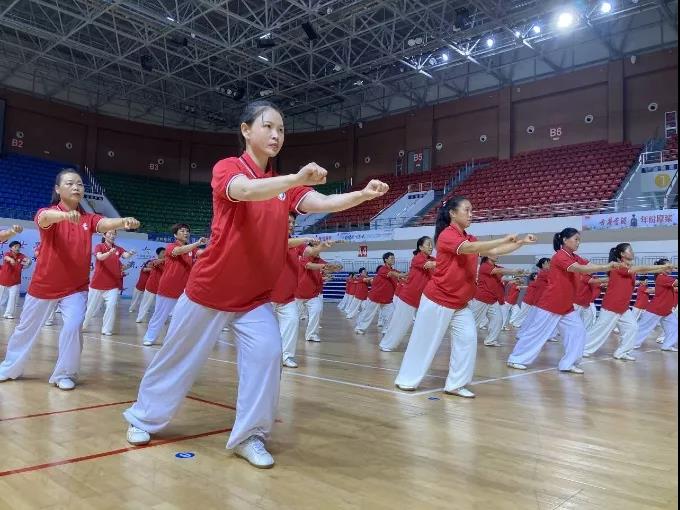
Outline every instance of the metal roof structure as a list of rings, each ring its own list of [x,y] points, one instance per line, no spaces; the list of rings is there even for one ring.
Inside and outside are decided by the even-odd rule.
[[[103,114],[179,128],[218,131],[233,129],[246,100],[265,98],[280,104],[287,117],[287,128],[296,131],[328,129],[560,73],[630,55],[677,46],[677,0],[613,0],[609,2],[572,0],[43,0],[1,0],[0,5],[0,85]]]

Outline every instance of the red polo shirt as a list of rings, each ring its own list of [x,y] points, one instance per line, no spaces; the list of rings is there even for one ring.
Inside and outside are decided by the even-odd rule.
[[[119,288],[122,274],[120,263],[120,258],[125,252],[124,248],[114,245],[110,247],[105,243],[100,243],[94,248],[95,260],[95,266],[93,275],[91,280],[90,287],[94,289],[104,291]],[[114,253],[105,259],[100,261],[95,255],[109,252],[113,248],[115,249]]]
[[[674,291],[674,283],[677,279],[665,274],[659,274],[656,278],[655,291],[655,295],[646,310],[659,316],[664,317],[670,314],[677,301],[677,292]]]
[[[368,299],[378,304],[388,304],[392,302],[396,290],[397,280],[395,277],[390,277],[388,273],[395,270],[384,264],[378,271],[372,282],[371,291],[369,292]]]
[[[628,269],[624,267],[618,269],[614,269],[609,272],[609,283],[602,302],[602,308],[617,314],[622,314],[629,310],[630,302],[636,281],[636,277],[635,273],[630,273]]]
[[[434,258],[419,251],[412,259],[408,276],[405,284],[400,289],[398,295],[403,302],[415,308],[418,308],[423,291],[425,287],[432,277],[433,269],[423,269],[426,262],[435,260]]]
[[[551,260],[551,264],[548,274],[548,284],[543,292],[537,305],[538,307],[550,312],[561,315],[566,315],[574,310],[574,306],[579,273],[569,272],[567,269],[575,264],[587,264],[587,261],[574,253],[570,253],[565,248],[558,250]]]
[[[273,303],[282,304],[287,304],[293,301],[295,297],[295,293],[298,283],[298,275],[300,268],[300,260],[306,248],[304,244],[296,247],[288,248],[286,262],[274,288],[271,295],[271,299]]]
[[[427,284],[424,290],[424,294],[427,298],[443,307],[457,310],[465,307],[474,296],[476,290],[477,254],[459,254],[458,251],[461,245],[467,242],[473,242],[478,239],[454,226],[449,226],[441,232],[436,244],[437,252],[436,260],[437,266],[431,280]]]
[[[650,302],[649,296],[647,292],[648,287],[646,283],[641,283],[637,290],[637,297],[635,302],[634,307],[642,310],[646,310]]]
[[[186,294],[192,301],[215,310],[235,312],[247,312],[271,301],[271,293],[286,263],[287,249],[289,212],[294,211],[300,212],[299,207],[307,194],[314,192],[308,187],[295,187],[268,200],[240,202],[232,199],[228,194],[229,185],[238,175],[251,179],[261,179],[275,176],[270,168],[260,169],[248,154],[244,153],[240,158],[233,157],[218,161],[214,167],[211,184],[213,195],[213,216],[211,228],[211,242],[197,261],[190,275],[186,288]]]
[[[4,254],[1,266],[0,267],[0,286],[9,287],[21,284],[21,274],[24,267],[21,262],[27,259],[27,257],[21,253],[16,254],[11,251],[9,251]],[[5,261],[4,257],[11,257],[15,262],[15,264]]]
[[[176,256],[171,254],[174,248],[185,246],[177,241],[169,244],[165,247],[166,252],[163,272],[159,283],[157,295],[173,299],[178,299],[184,291],[187,282],[193,265],[197,250]]]

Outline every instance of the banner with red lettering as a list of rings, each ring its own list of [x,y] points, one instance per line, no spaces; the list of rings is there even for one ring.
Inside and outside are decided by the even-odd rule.
[[[666,210],[644,211],[613,213],[584,216],[583,221],[583,230],[598,230],[613,229],[636,228],[644,228],[668,226],[678,226],[678,210],[668,209]]]

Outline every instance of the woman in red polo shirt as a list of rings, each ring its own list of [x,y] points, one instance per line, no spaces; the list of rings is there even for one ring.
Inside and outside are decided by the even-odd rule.
[[[238,347],[238,392],[235,423],[226,446],[256,467],[271,468],[275,462],[264,446],[274,423],[279,395],[282,348],[279,327],[271,305],[271,293],[286,262],[289,211],[310,213],[342,211],[383,195],[390,189],[385,183],[373,180],[361,191],[325,196],[308,187],[325,182],[327,171],[312,162],[294,174],[276,176],[269,163],[280,151],[285,136],[281,112],[269,102],[259,101],[248,105],[240,119],[240,140],[245,149],[242,155],[221,160],[213,168],[213,214],[210,243],[191,271],[185,292],[178,301],[163,345],[149,366],[141,382],[137,402],[123,414],[129,423],[127,438],[131,444],[148,444],[151,434],[163,429],[176,413],[215,344],[223,327],[230,324]]]
[[[354,299],[347,309],[346,318],[349,319],[353,319],[362,310],[369,293],[369,289],[368,285],[373,279],[368,277],[367,269],[363,268],[360,268],[357,277],[355,278]]]
[[[346,286],[346,291],[348,298],[346,302],[340,310],[345,315],[354,301],[355,297],[356,289],[356,284],[358,277],[357,273],[351,272],[353,273],[349,273]]]
[[[166,247],[157,247],[156,252],[157,258],[148,264],[151,270],[149,275],[136,319],[136,323],[142,323],[145,319],[150,309],[154,306],[159,285],[164,270],[165,264]]]
[[[176,241],[168,244],[165,249],[165,260],[163,272],[160,278],[156,295],[154,310],[146,332],[143,338],[143,346],[151,346],[156,342],[165,323],[172,312],[179,298],[184,291],[194,261],[200,254],[199,247],[207,243],[207,238],[201,238],[193,243],[188,243],[191,230],[187,224],[176,224],[171,229]]]
[[[503,276],[524,274],[524,270],[512,270],[504,268],[497,264],[497,257],[485,257],[481,258],[478,274],[476,294],[474,298],[469,305],[475,317],[475,321],[478,327],[483,323],[483,319],[488,317],[488,332],[484,341],[484,346],[496,347],[502,345],[497,341],[503,326],[503,318],[502,307],[505,302],[504,295]]]
[[[79,204],[84,195],[84,185],[80,176],[74,169],[64,169],[57,174],[53,191],[51,205],[38,211],[35,217],[40,233],[40,254],[27,293],[19,323],[9,340],[5,359],[0,366],[0,382],[17,378],[22,375],[32,347],[50,312],[51,305],[58,302],[62,313],[63,326],[59,338],[59,352],[55,368],[48,382],[64,390],[73,390],[78,376],[82,346],[81,329],[85,314],[92,248],[92,235],[118,229],[137,229],[140,223],[134,218],[105,218],[97,214],[87,213],[81,209]]]
[[[630,302],[636,282],[637,273],[649,273],[653,274],[671,271],[675,267],[671,264],[650,266],[633,266],[635,257],[632,247],[629,243],[621,243],[610,250],[609,262],[620,262],[623,266],[618,269],[610,271],[608,285],[597,320],[587,331],[587,340],[583,356],[588,357],[594,354],[608,339],[613,330],[618,327],[620,333],[618,346],[613,355],[615,359],[626,361],[636,360],[630,353],[634,348],[638,330],[638,323],[633,313],[630,309]]]
[[[523,301],[523,312],[517,319],[515,325],[518,327],[526,327],[533,319],[533,313],[537,304],[547,285],[550,266],[550,258],[543,257],[535,264],[539,271],[535,276],[534,282],[530,282],[527,293]]]
[[[341,270],[343,266],[336,264],[329,264],[319,256],[322,251],[335,245],[334,241],[327,241],[310,248],[307,253],[299,258],[299,266],[297,284],[294,295],[300,314],[307,317],[307,326],[305,332],[305,341],[320,343],[319,331],[323,308],[323,292],[324,278],[327,274]]]
[[[351,286],[351,281],[355,273],[349,272],[347,280],[346,278],[346,283],[343,297],[338,303],[338,309],[342,311],[347,303],[351,296],[349,293]]]
[[[0,265],[0,303],[2,303],[3,295],[7,293],[7,301],[4,315],[4,319],[14,319],[16,304],[20,289],[22,270],[30,266],[32,260],[20,252],[21,244],[19,241],[12,241],[9,245],[9,250],[4,254],[2,267]]]
[[[390,352],[399,347],[411,327],[425,287],[431,278],[436,265],[435,259],[431,256],[434,246],[431,238],[426,235],[417,240],[417,245],[410,266],[406,282],[394,299],[394,311],[379,346],[381,351]]]
[[[517,316],[521,310],[519,303],[519,297],[521,290],[526,288],[526,285],[523,285],[523,280],[518,277],[507,282],[505,286],[505,290],[506,294],[505,299],[505,304],[503,307],[503,317],[504,321],[502,330],[506,331],[510,330],[511,319]]]
[[[515,234],[491,241],[479,241],[464,230],[470,226],[472,218],[472,204],[462,196],[449,199],[440,209],[437,218],[434,238],[437,252],[435,273],[425,287],[411,335],[395,385],[406,392],[415,390],[425,376],[446,332],[451,332],[451,349],[449,371],[445,386],[445,393],[470,398],[476,396],[464,386],[472,381],[475,363],[477,344],[477,330],[473,313],[468,305],[475,294],[478,255],[497,256],[513,252],[525,244],[535,242],[535,236],[529,235],[520,241]]]
[[[95,268],[89,287],[86,313],[82,328],[86,330],[91,320],[99,310],[104,302],[105,308],[101,331],[102,335],[111,336],[114,327],[116,315],[116,309],[120,293],[120,284],[122,272],[121,265],[121,259],[127,259],[134,255],[134,251],[128,251],[115,244],[116,236],[116,231],[110,231],[105,233],[101,243],[94,248],[95,260]]]
[[[647,309],[650,302],[650,295],[653,295],[653,290],[648,287],[646,276],[645,276],[638,286],[636,300],[633,306],[632,310],[636,320],[639,320],[643,312]]]
[[[508,360],[508,367],[523,370],[537,358],[543,346],[557,329],[564,340],[565,353],[559,363],[559,371],[582,374],[583,370],[577,364],[582,357],[586,336],[586,331],[580,316],[574,308],[578,274],[583,273],[589,274],[616,269],[622,265],[618,262],[611,262],[605,265],[590,264],[575,253],[580,245],[580,232],[573,228],[567,228],[554,235],[553,246],[556,253],[551,260],[547,285],[533,311],[533,320],[529,323],[525,323],[519,332],[516,345]]]
[[[151,260],[147,260],[142,266],[139,273],[138,279],[133,290],[133,294],[130,305],[129,309],[129,313],[134,313],[138,308],[144,293],[145,288],[151,272],[151,268],[150,264]]]
[[[363,308],[356,321],[355,330],[356,334],[363,335],[373,321],[379,311],[384,312],[384,320],[390,320],[394,310],[393,299],[397,284],[397,279],[406,277],[406,275],[392,269],[396,260],[393,252],[386,252],[382,257],[384,264],[377,272],[375,277],[372,280],[372,285]]]
[[[580,273],[576,281],[575,308],[579,313],[587,331],[595,323],[597,311],[593,303],[595,299],[599,296],[601,286],[608,281],[608,278],[594,278],[590,274]]]
[[[636,349],[640,348],[644,341],[660,322],[664,331],[664,337],[662,345],[662,351],[677,352],[678,332],[678,317],[673,311],[675,306],[677,310],[678,288],[678,280],[670,275],[671,269],[656,275],[655,288],[655,295],[649,304],[646,311],[642,314],[638,323],[638,330],[635,345]],[[660,259],[655,262],[655,266],[664,266],[668,268],[670,263],[669,259]]]

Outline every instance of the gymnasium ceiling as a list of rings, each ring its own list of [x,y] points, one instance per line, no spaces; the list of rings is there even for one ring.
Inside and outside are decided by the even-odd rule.
[[[611,0],[609,12],[601,1],[499,0],[0,0],[0,85],[105,114],[174,127],[218,131],[233,129],[245,100],[263,98],[275,101],[285,110],[288,130],[301,131],[328,129],[564,72],[623,57],[677,46],[677,0]]]

